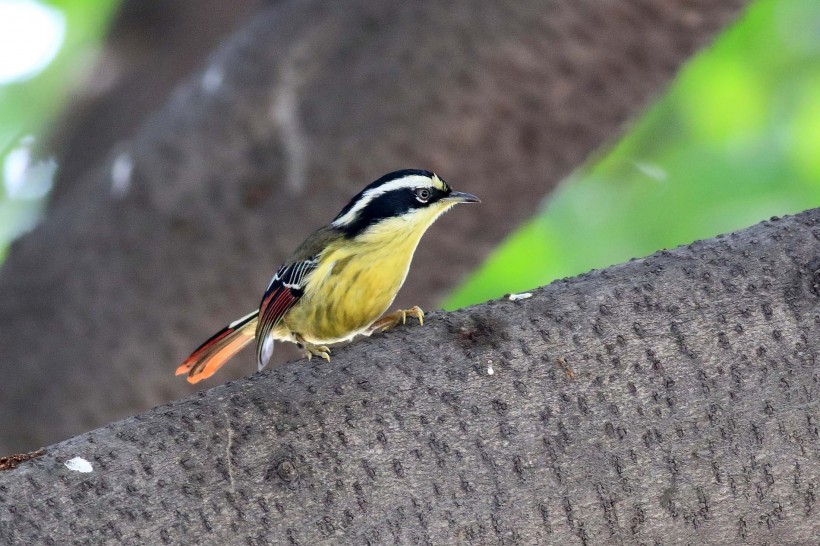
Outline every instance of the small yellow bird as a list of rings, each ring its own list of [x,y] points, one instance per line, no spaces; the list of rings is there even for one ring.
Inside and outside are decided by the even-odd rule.
[[[407,316],[415,317],[423,324],[423,311],[417,306],[380,317],[390,306],[406,277],[413,255],[422,235],[440,215],[458,203],[481,202],[476,196],[451,190],[447,183],[431,171],[407,169],[389,173],[367,186],[346,205],[330,224],[319,229],[307,238],[276,272],[263,296],[259,309],[225,327],[196,349],[176,371],[176,375],[187,374],[188,382],[195,383],[212,375],[248,343],[256,339],[258,369],[263,369],[272,356],[274,340],[296,342],[309,358],[315,355],[330,360],[330,349],[325,345],[349,340],[357,335],[383,331],[406,321]]]

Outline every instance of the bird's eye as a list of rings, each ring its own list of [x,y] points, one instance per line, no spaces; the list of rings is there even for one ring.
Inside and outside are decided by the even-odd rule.
[[[428,201],[430,199],[431,193],[429,189],[425,188],[420,188],[415,191],[417,200],[423,203]]]

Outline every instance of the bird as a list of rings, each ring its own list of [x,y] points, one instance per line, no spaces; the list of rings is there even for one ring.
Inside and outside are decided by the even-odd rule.
[[[410,316],[423,325],[424,313],[418,306],[385,314],[405,280],[415,251],[424,233],[444,213],[459,203],[480,203],[476,195],[452,190],[444,180],[431,171],[419,169],[403,169],[383,175],[354,196],[329,224],[313,232],[285,261],[273,276],[264,293],[258,309],[224,327],[201,345],[177,368],[176,375],[187,375],[188,383],[195,383],[211,376],[251,341],[256,340],[257,369],[262,370],[271,358],[275,341],[294,342],[310,360],[315,355],[330,362],[330,345],[351,340],[358,335],[370,335],[404,324]]]

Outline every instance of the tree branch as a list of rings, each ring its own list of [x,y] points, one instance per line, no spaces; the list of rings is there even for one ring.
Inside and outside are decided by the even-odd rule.
[[[332,364],[296,362],[198,394],[50,447],[45,455],[0,475],[0,538],[11,543],[98,541],[130,543],[246,542],[251,543],[577,543],[810,543],[820,532],[815,506],[820,479],[820,438],[817,413],[820,310],[820,208],[805,213],[552,284],[519,301],[499,300],[461,311],[432,316],[427,324],[360,341],[335,353]],[[61,464],[78,455],[92,462],[93,472],[80,475]]]

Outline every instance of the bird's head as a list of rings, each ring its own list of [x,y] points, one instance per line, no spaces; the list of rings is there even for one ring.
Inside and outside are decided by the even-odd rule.
[[[348,237],[355,237],[367,231],[380,230],[390,230],[422,233],[444,212],[459,203],[476,203],[480,201],[476,196],[452,190],[447,183],[434,173],[424,170],[407,169],[386,174],[366,187],[347,204],[330,225],[343,232]]]

